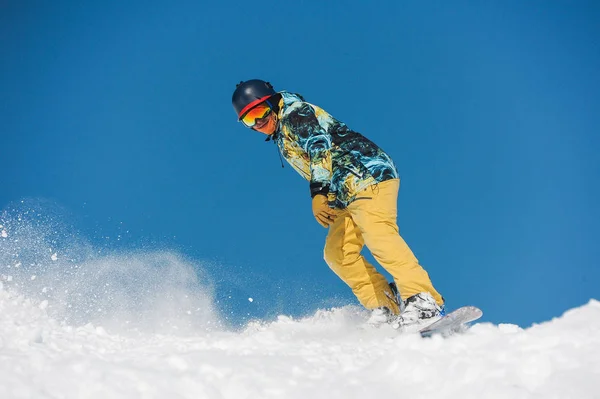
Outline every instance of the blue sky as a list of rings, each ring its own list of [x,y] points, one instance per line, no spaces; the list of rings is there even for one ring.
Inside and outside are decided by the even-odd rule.
[[[399,203],[399,229],[448,302],[449,309],[472,303],[484,309],[486,320],[526,325],[551,318],[600,295],[599,241],[600,113],[600,6],[593,1],[379,2],[377,8],[363,1],[254,3],[242,2],[60,2],[32,4],[14,2],[0,6],[1,178],[0,209],[26,198],[42,200],[65,209],[81,234],[98,246],[116,250],[167,248],[204,264],[216,286],[220,306],[236,320],[281,314],[304,315],[320,307],[356,302],[346,286],[327,268],[321,256],[326,231],[312,219],[308,184],[289,167],[282,168],[274,146],[238,124],[229,99],[237,82],[255,77],[271,81],[276,89],[297,92],[377,143],[396,160],[402,179]]]

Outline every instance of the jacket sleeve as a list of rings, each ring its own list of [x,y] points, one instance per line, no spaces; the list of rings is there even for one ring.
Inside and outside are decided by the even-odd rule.
[[[309,157],[310,177],[310,189],[311,197],[321,194],[326,195],[328,194],[332,176],[332,160],[331,151],[332,143],[331,136],[327,131],[320,123],[314,108],[309,103],[302,103],[294,112],[295,115],[290,115],[291,121],[296,127],[299,138],[300,144]]]

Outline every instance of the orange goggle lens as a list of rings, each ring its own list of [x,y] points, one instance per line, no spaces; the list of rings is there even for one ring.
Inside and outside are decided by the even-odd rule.
[[[253,127],[256,123],[257,120],[267,117],[272,111],[270,106],[266,104],[260,104],[255,107],[249,110],[241,119],[245,126],[249,127]]]

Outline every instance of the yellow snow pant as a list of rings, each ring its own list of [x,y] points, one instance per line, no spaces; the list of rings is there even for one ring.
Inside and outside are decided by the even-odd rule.
[[[356,199],[345,209],[339,211],[338,217],[329,227],[324,252],[325,260],[331,269],[350,287],[362,305],[368,309],[386,306],[395,314],[399,313],[398,305],[394,301],[386,278],[373,267],[360,253],[365,244],[379,264],[393,276],[403,300],[418,293],[429,292],[441,306],[443,299],[433,286],[427,273],[419,264],[417,259],[399,233],[397,222],[397,200],[399,188],[399,179],[392,179],[369,187],[357,195]]]

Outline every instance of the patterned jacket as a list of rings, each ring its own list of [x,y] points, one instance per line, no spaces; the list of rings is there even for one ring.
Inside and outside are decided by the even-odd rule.
[[[354,200],[359,192],[372,185],[390,179],[398,178],[398,173],[392,159],[375,144],[360,134],[350,129],[343,123],[334,118],[322,109],[306,102],[300,95],[282,91],[279,103],[278,126],[273,137],[283,157],[301,176],[310,181],[311,198],[318,194],[327,195],[331,207],[344,208]]]

